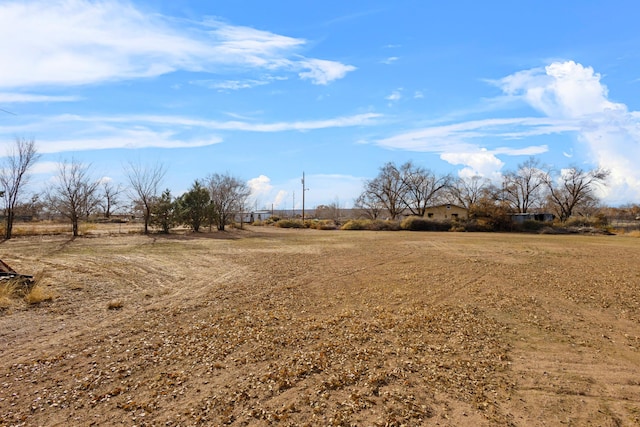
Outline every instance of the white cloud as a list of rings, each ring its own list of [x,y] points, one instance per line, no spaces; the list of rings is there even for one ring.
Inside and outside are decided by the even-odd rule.
[[[187,148],[207,146],[222,142],[222,139],[217,137],[211,137],[204,139],[185,140],[175,137],[174,133],[166,131],[160,132],[147,129],[114,129],[101,135],[95,135],[84,137],[80,134],[74,138],[66,139],[42,139],[37,141],[38,145],[38,152],[47,154],[74,151],[78,151],[112,149],[133,149],[154,147],[159,148]]]
[[[269,192],[273,189],[270,178],[264,175],[259,176],[251,179],[247,181],[247,185],[248,185],[251,191],[251,196],[258,197]]]
[[[414,94],[414,99],[423,99],[424,97],[424,95],[422,91],[416,91]]]
[[[289,193],[284,190],[279,190],[275,196],[273,204],[274,208],[280,208],[282,203],[288,195],[288,194]]]
[[[0,92],[0,102],[5,103],[21,103],[44,102],[73,102],[78,101],[82,98],[74,96],[57,96],[43,95],[23,93],[18,93]]]
[[[560,123],[556,120],[544,118],[508,118],[504,119],[490,119],[470,121],[424,128],[401,134],[377,141],[378,145],[394,149],[402,149],[411,151],[439,153],[441,159],[453,165],[461,165],[465,167],[457,173],[464,177],[482,176],[495,181],[499,180],[504,162],[498,159],[497,155],[519,156],[540,154],[548,151],[547,145],[527,146],[522,148],[502,147],[487,149],[478,144],[474,140],[486,138],[517,139],[532,135],[562,132],[575,129],[564,122]]]
[[[34,174],[44,174],[49,175],[58,172],[59,168],[59,163],[57,162],[43,161],[39,161],[34,164],[30,172]]]
[[[279,209],[283,208],[285,201],[289,195],[289,192],[283,189],[279,189],[274,186],[270,178],[264,175],[260,175],[247,181],[247,184],[251,190],[250,201],[249,205],[256,207],[259,209]],[[291,182],[287,182],[284,186],[291,186]],[[283,185],[277,185],[281,187]]]
[[[67,115],[54,117],[51,121],[60,122],[82,122],[89,123],[93,126],[100,123],[113,123],[152,124],[164,127],[174,126],[195,127],[200,127],[204,129],[235,131],[266,132],[299,131],[306,131],[320,129],[369,125],[383,115],[375,113],[365,113],[349,116],[344,116],[321,120],[263,123],[253,123],[246,121],[226,121],[222,122],[213,120],[196,119],[178,116],[137,115],[117,116],[105,116],[101,117],[95,116],[81,116]]]
[[[532,146],[521,148],[483,148],[479,139],[512,140],[534,136],[564,133],[573,133],[585,148],[593,163],[611,171],[609,185],[605,190],[605,202],[614,203],[640,199],[640,168],[636,165],[640,155],[640,112],[629,112],[627,106],[610,100],[607,87],[601,82],[602,76],[589,67],[572,61],[551,63],[547,67],[520,71],[492,83],[500,87],[504,94],[499,100],[499,105],[510,106],[515,101],[523,102],[542,113],[544,117],[491,118],[427,127],[399,134],[377,141],[380,146],[396,149],[440,153],[442,159],[452,164],[465,166],[461,174],[480,174],[487,177],[496,177],[504,164],[496,155],[534,155],[548,151],[547,145]],[[568,158],[574,154],[562,152]]]
[[[382,115],[372,113],[366,113],[349,116],[337,117],[323,120],[267,123],[253,123],[246,120],[228,121],[223,122],[176,116],[135,115],[119,116],[91,116],[65,115],[53,116],[37,122],[9,127],[0,127],[0,138],[11,140],[15,134],[45,132],[46,138],[38,138],[39,152],[46,153],[124,148],[130,149],[156,147],[161,148],[185,148],[206,146],[222,142],[222,137],[210,134],[212,130],[223,131],[268,132],[302,131],[370,125]],[[187,138],[183,136],[182,132],[200,135]],[[59,139],[50,135],[65,135]]]
[[[461,177],[468,178],[475,176],[481,176],[497,182],[502,176],[500,172],[505,163],[500,160],[491,152],[485,149],[482,149],[474,152],[454,152],[442,153],[440,157],[451,164],[456,165],[464,165],[465,167],[458,172]]]
[[[515,139],[534,134],[543,134],[569,130],[574,130],[565,124],[561,124],[554,120],[542,118],[508,118],[504,119],[488,119],[471,121],[428,127],[403,133],[377,141],[377,144],[384,147],[414,151],[428,152],[463,151],[472,151],[480,149],[477,145],[470,142],[474,139],[490,137],[498,137],[508,139]]]
[[[398,89],[393,91],[391,91],[393,92],[384,99],[388,100],[392,102],[396,102],[399,101],[402,97],[402,92],[401,94],[402,89]]]
[[[341,79],[349,72],[356,70],[356,67],[349,65],[345,65],[338,62],[318,59],[306,59],[299,62],[299,66],[305,70],[299,73],[299,76],[303,79],[310,79],[314,84],[325,85],[334,80]]]
[[[636,161],[640,158],[640,112],[629,112],[626,105],[609,101],[608,89],[601,81],[601,76],[590,67],[571,61],[552,63],[543,69],[539,68],[522,71],[506,77],[498,82],[500,86],[507,95],[519,97],[534,108],[553,119],[564,120],[568,127],[573,127],[578,135],[578,140],[587,148],[589,155],[594,163],[611,171],[609,185],[605,190],[605,200],[611,204],[640,198],[640,170]]]
[[[325,84],[343,77],[355,67],[334,61],[302,57],[299,52],[306,44],[306,40],[276,34],[247,27],[235,26],[214,20],[198,23],[177,20],[140,10],[130,3],[117,0],[107,0],[96,2],[85,0],[69,0],[62,2],[41,1],[12,1],[0,3],[0,50],[5,58],[12,58],[0,67],[0,87],[11,88],[45,85],[76,85],[126,79],[157,76],[178,70],[217,73],[258,70],[278,71],[282,73],[299,72],[302,78],[309,79],[315,84]]]
[[[285,76],[264,76],[258,79],[228,80],[194,80],[188,83],[212,89],[216,89],[222,91],[248,89],[259,86],[267,85],[275,81],[280,81],[289,79]]]
[[[626,111],[625,105],[614,103],[608,100],[608,89],[600,82],[601,76],[591,68],[572,61],[566,62],[555,62],[545,67],[522,71],[506,77],[497,82],[503,91],[508,95],[521,97],[530,105],[550,117],[561,118],[574,118],[587,116],[593,114],[599,114],[608,110]]]
[[[189,83],[212,89],[215,89],[223,91],[230,90],[236,90],[247,89],[259,86],[266,85],[271,82],[267,80],[262,80],[249,79],[245,80],[233,80],[219,81],[203,80],[193,81]]]
[[[399,60],[399,58],[394,56],[390,57],[389,57],[382,61],[382,63],[387,64],[391,64]]]

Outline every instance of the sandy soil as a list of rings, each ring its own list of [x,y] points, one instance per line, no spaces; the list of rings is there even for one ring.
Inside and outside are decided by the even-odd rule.
[[[505,234],[285,230],[259,227],[240,231],[182,236],[103,235],[72,240],[65,236],[19,238],[0,243],[0,257],[21,273],[42,273],[41,285],[57,297],[33,307],[19,301],[0,313],[0,425],[258,425],[356,425],[371,426],[430,425],[517,426],[572,425],[616,426],[640,424],[640,239],[620,236],[552,236]]]

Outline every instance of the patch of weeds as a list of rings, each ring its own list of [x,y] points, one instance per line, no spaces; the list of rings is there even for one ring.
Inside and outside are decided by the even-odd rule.
[[[34,285],[24,297],[24,301],[29,304],[32,305],[38,304],[42,302],[49,301],[53,300],[53,294],[38,284]]]

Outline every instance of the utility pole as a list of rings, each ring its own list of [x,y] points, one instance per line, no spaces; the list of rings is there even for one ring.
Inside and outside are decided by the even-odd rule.
[[[293,197],[292,214],[292,218],[295,218],[295,192],[293,192],[292,199]]]
[[[305,174],[303,170],[302,181],[301,179],[302,185],[302,221],[304,225],[305,215],[305,192],[309,190],[309,189],[305,187]]]

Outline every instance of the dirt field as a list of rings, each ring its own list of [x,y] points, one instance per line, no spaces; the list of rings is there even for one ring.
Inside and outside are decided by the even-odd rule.
[[[640,239],[620,236],[553,236],[506,234],[283,230],[271,228],[252,228],[242,231],[184,236],[103,235],[72,240],[65,236],[19,238],[0,243],[0,257],[21,273],[43,272],[42,286],[57,297],[34,307],[19,301],[0,313],[0,425],[259,425],[355,425],[370,426],[429,425],[516,426],[573,425],[613,426],[640,425]]]

